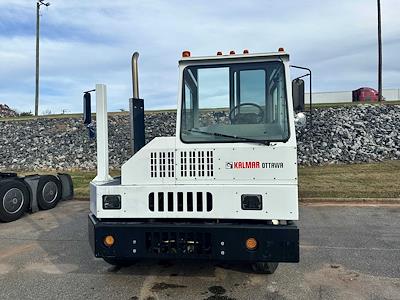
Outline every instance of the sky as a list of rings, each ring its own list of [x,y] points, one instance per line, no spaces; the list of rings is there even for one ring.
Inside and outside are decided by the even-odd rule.
[[[176,108],[178,85],[178,61],[183,50],[190,50],[193,56],[204,55],[213,55],[218,51],[228,52],[232,50],[239,52],[246,48],[253,52],[272,52],[283,46],[290,55],[292,64],[306,66],[312,69],[314,91],[337,91],[352,90],[362,86],[377,87],[377,31],[376,0],[318,0],[286,1],[248,0],[244,1],[214,0],[191,1],[177,0],[153,0],[141,1],[131,0],[97,1],[79,0],[50,0],[51,6],[41,8],[40,71],[40,112],[82,112],[82,92],[93,88],[97,82],[107,84],[109,111],[115,111],[128,108],[128,99],[132,96],[130,58],[133,51],[139,51],[139,75],[140,97],[145,98],[145,109]],[[36,0],[0,0],[0,101],[21,112],[34,110],[35,78],[35,40]],[[400,88],[400,0],[382,0],[383,68],[383,88]]]

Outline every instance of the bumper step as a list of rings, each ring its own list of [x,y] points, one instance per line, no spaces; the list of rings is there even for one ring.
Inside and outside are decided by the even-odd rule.
[[[96,257],[109,257],[127,259],[200,259],[224,261],[271,262],[299,262],[299,231],[296,225],[283,226],[279,225],[220,223],[205,224],[201,223],[179,223],[120,222],[116,221],[110,222],[98,220],[94,215],[89,214],[89,235],[90,243]],[[255,238],[259,244],[255,250],[248,250],[245,245],[246,240],[251,237]],[[104,245],[103,240],[108,235],[113,235],[115,242],[110,248]]]

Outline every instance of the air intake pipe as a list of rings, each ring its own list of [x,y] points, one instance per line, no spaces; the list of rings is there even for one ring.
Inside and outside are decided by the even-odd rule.
[[[139,99],[139,93],[138,74],[138,62],[139,54],[138,52],[134,52],[132,56],[131,62],[132,70],[132,80],[133,98]]]
[[[132,70],[132,84],[133,98],[129,99],[130,113],[131,141],[131,147],[134,154],[141,149],[145,144],[145,136],[144,113],[144,100],[139,98],[138,68],[138,63],[139,53],[135,51],[132,56],[131,64]]]

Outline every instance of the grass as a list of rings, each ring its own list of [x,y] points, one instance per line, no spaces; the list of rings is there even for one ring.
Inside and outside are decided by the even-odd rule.
[[[400,161],[386,161],[379,163],[358,164],[346,165],[333,165],[317,166],[299,167],[299,194],[300,198],[400,198]],[[78,199],[87,199],[89,196],[89,182],[96,176],[95,172],[72,171],[70,173],[73,179],[75,191],[75,197]],[[111,172],[112,177],[119,175],[120,170],[115,170]]]
[[[358,164],[344,165],[332,165],[304,167],[299,167],[299,194],[301,198],[400,198],[400,161],[387,161],[379,163]]]
[[[89,199],[89,184],[92,179],[96,176],[96,172],[82,171],[73,171],[67,173],[71,175],[71,176],[73,180],[74,190],[74,194],[76,199]],[[110,175],[113,176],[119,176],[120,174],[120,170],[111,170]]]
[[[76,199],[89,199],[89,182],[96,176],[96,172],[90,172],[74,171],[68,173],[72,176],[74,188],[74,194]]]

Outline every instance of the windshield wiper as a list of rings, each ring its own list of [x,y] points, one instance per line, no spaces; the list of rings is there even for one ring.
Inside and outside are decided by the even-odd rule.
[[[209,132],[192,129],[191,129],[187,131],[192,132],[198,133],[215,136],[225,137],[227,138],[231,138],[248,142],[261,144],[269,146],[270,145],[270,141],[266,140],[260,140],[244,137],[232,135],[228,135],[214,132]]]

